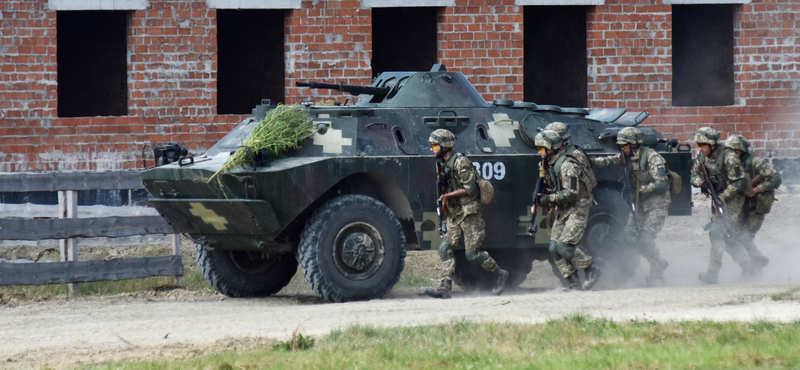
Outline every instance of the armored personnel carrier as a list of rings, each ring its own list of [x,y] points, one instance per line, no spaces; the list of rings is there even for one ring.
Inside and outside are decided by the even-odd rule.
[[[483,246],[510,275],[507,286],[516,287],[524,281],[535,260],[547,260],[549,238],[545,214],[533,215],[541,230],[533,236],[528,231],[531,224],[530,204],[540,159],[533,143],[535,134],[551,122],[564,122],[571,128],[571,143],[582,147],[592,157],[619,152],[614,140],[619,129],[640,124],[649,114],[616,109],[567,108],[501,99],[487,103],[462,73],[448,71],[437,64],[429,72],[384,72],[369,87],[301,82],[299,86],[334,89],[360,95],[358,99],[331,105],[302,104],[317,130],[313,137],[280,159],[258,154],[250,165],[219,176],[222,185],[206,182],[237,149],[273,105],[266,101],[219,142],[203,154],[145,170],[141,176],[152,204],[178,233],[182,233],[196,241],[197,257],[205,277],[216,290],[231,297],[269,296],[281,290],[297,272],[298,262],[309,285],[324,298],[336,302],[379,298],[388,293],[399,280],[407,250],[436,249],[441,242],[436,211],[435,162],[428,141],[429,133],[441,127],[452,131],[458,138],[455,150],[467,154],[484,179],[490,180],[495,189],[495,202],[484,207],[486,237]],[[596,169],[598,183],[583,246],[605,266],[604,276],[632,274],[640,258],[614,240],[630,213],[624,197],[624,172],[622,168]],[[638,127],[644,132],[645,144],[661,152],[671,170],[683,176],[683,191],[671,199],[670,215],[691,214],[689,175],[691,156],[688,146],[646,127]],[[456,283],[466,290],[492,289],[492,277],[478,267],[466,262],[462,248],[456,255]]]

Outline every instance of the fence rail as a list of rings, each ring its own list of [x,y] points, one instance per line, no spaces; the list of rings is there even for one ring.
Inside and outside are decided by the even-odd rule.
[[[6,217],[0,218],[0,240],[31,240],[60,239],[61,262],[22,263],[0,262],[0,285],[32,285],[87,282],[102,280],[119,280],[157,276],[183,276],[183,267],[180,251],[180,238],[160,216],[140,215],[78,218],[77,192],[87,190],[137,190],[143,188],[138,171],[109,171],[105,172],[34,172],[0,173],[0,192],[58,191],[59,201],[58,214],[49,219],[38,216]],[[173,234],[173,255],[167,256],[102,260],[78,261],[78,238],[106,237],[113,238],[146,234]]]

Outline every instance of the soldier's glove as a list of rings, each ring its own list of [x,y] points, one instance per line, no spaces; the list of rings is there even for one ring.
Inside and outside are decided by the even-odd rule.
[[[705,181],[701,183],[701,188],[700,186],[701,193],[708,195],[710,195],[710,191],[708,186],[708,182]]]
[[[549,206],[552,202],[550,199],[550,195],[548,194],[549,195],[544,195],[540,197],[539,202],[540,205],[545,207]]]

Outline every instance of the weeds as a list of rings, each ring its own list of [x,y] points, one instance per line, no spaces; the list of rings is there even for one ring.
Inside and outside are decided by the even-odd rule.
[[[300,350],[307,350],[314,346],[315,338],[304,336],[296,330],[292,333],[292,338],[285,342],[279,343],[273,346],[273,350],[278,351],[287,351],[292,352]]]

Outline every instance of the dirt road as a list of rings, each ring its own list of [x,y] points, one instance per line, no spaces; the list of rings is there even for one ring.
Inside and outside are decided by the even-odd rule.
[[[609,287],[587,292],[564,292],[553,287],[547,278],[525,283],[522,288],[499,297],[458,293],[450,300],[435,300],[420,295],[415,291],[397,289],[381,300],[338,304],[324,302],[308,292],[285,292],[266,299],[229,299],[217,294],[176,291],[151,294],[133,294],[83,299],[61,299],[44,302],[20,302],[0,305],[0,367],[23,368],[48,366],[63,367],[76,363],[120,359],[188,358],[208,350],[266,345],[289,338],[294,331],[317,337],[355,324],[389,326],[444,323],[459,319],[538,323],[576,313],[622,320],[648,320],[789,321],[800,320],[800,287],[795,265],[800,258],[796,245],[800,239],[799,214],[800,197],[790,188],[782,191],[757,240],[761,249],[772,261],[765,271],[763,280],[755,284],[738,281],[740,269],[726,255],[718,286],[704,286],[697,279],[697,273],[704,270],[708,259],[709,242],[702,226],[709,218],[705,198],[695,197],[695,216],[670,218],[658,241],[658,246],[671,265],[666,273],[667,287],[645,288],[642,280],[649,267],[642,261],[634,279],[619,287]],[[428,252],[411,252],[410,261],[426,260],[420,256],[435,256]],[[540,266],[532,274],[549,275],[549,266]]]

